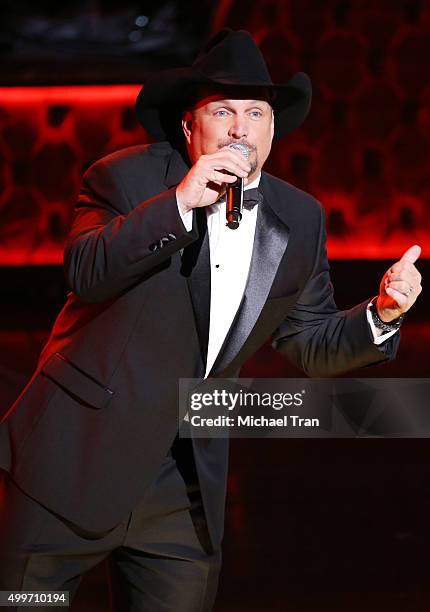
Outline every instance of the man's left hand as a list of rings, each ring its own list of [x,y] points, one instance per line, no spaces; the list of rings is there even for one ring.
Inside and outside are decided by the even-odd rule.
[[[379,316],[384,322],[388,323],[396,319],[401,315],[409,310],[416,300],[422,290],[421,283],[421,275],[414,264],[421,254],[421,247],[417,245],[412,245],[403,255],[401,259],[391,266],[384,275],[380,284],[379,293],[376,304],[376,308]]]

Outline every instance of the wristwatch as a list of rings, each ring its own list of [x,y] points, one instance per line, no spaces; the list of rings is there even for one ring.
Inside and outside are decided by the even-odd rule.
[[[399,329],[401,325],[405,315],[403,314],[389,323],[385,322],[379,317],[376,306],[378,296],[376,296],[371,300],[369,309],[370,309],[372,320],[376,328],[384,332],[384,333]]]

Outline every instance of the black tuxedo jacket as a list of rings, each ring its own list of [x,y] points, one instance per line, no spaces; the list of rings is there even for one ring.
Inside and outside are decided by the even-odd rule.
[[[177,211],[175,187],[188,170],[180,154],[165,143],[122,150],[97,162],[86,172],[64,258],[65,272],[71,290],[29,384],[5,416],[0,427],[1,464],[24,490],[51,510],[89,531],[103,532],[114,527],[136,506],[178,432],[178,378],[204,377],[210,293],[209,249],[204,209],[194,211],[192,232],[187,232]],[[384,361],[395,356],[399,334],[378,348],[372,341],[365,314],[367,300],[349,311],[338,311],[334,301],[325,248],[325,226],[322,208],[311,196],[264,172],[260,184],[264,200],[258,211],[255,241],[248,280],[240,308],[210,374],[216,377],[235,376],[244,362],[272,335],[274,345],[311,376],[333,376],[348,369]],[[193,440],[194,453],[212,544],[217,548],[222,536],[228,448],[226,440]]]

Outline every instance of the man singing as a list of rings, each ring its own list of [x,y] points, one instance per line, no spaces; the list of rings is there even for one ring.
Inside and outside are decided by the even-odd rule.
[[[273,85],[260,51],[247,31],[222,30],[207,44],[191,67],[161,72],[149,79],[138,96],[136,111],[142,124],[158,142],[121,150],[97,162],[86,172],[64,258],[65,274],[71,290],[29,384],[5,416],[0,427],[1,465],[6,472],[0,518],[1,541],[0,590],[68,590],[73,596],[83,575],[110,554],[124,588],[125,610],[188,612],[212,610],[219,573],[227,472],[227,439],[195,439],[188,444],[176,436],[185,411],[178,403],[179,378],[236,377],[243,363],[272,335],[273,345],[310,376],[333,376],[352,368],[384,362],[396,356],[401,320],[421,291],[421,277],[414,264],[421,251],[415,244],[383,275],[377,296],[363,296],[364,302],[347,311],[339,311],[335,305],[326,254],[326,239],[323,209],[312,196],[262,171],[273,142],[300,126],[310,108],[311,84],[305,73],[298,73],[285,84]],[[245,179],[244,206],[238,228],[227,227],[225,189],[239,178]]]

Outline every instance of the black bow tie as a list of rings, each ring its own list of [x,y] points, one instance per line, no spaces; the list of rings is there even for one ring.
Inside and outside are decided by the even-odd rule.
[[[243,195],[243,207],[248,210],[252,210],[256,204],[261,204],[263,200],[263,196],[261,192],[260,192],[258,188],[252,188],[250,189],[244,190]],[[225,193],[217,202],[224,201],[226,196],[225,197]]]
[[[244,191],[243,196],[243,204],[244,208],[251,210],[256,204],[261,204],[263,200],[263,196],[261,192],[260,192],[258,188],[252,188]]]

